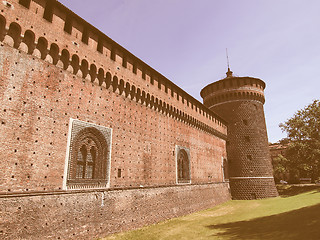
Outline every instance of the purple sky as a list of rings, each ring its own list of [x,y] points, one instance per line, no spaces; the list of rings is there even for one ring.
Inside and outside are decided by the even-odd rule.
[[[265,91],[266,97],[265,110],[269,140],[273,143],[287,135],[278,128],[279,123],[287,120],[299,109],[312,102],[313,99],[319,99],[320,89],[320,0],[314,0],[175,0],[92,0],[88,1],[70,0],[59,0],[59,1],[152,67],[200,101],[200,90],[208,84],[225,77],[225,73],[227,69],[226,58],[226,48],[228,48],[231,71],[238,76],[250,76],[259,78],[265,81],[267,85]]]

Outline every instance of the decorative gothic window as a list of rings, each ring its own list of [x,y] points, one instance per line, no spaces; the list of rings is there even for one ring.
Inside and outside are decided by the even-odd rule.
[[[66,182],[66,188],[71,189],[88,188],[107,187],[109,180],[110,158],[111,129],[87,123],[76,120],[72,120],[71,129],[70,147],[68,154],[68,170]]]
[[[183,147],[177,146],[176,147],[177,156],[176,154],[177,170],[177,183],[189,183],[191,182],[190,171],[190,158],[189,149]]]

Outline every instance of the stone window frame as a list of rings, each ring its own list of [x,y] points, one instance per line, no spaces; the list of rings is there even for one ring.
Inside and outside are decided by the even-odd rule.
[[[175,147],[175,154],[176,172],[176,184],[191,184],[192,181],[190,180],[192,179],[191,172],[191,164],[190,149],[186,147],[177,145]],[[180,151],[184,151],[186,154],[188,158],[189,175],[187,180],[183,180],[179,179],[179,172],[178,159]]]
[[[63,182],[63,189],[66,190],[94,189],[101,188],[109,188],[110,186],[111,163],[112,135],[112,129],[110,128],[91,123],[70,118],[65,163]],[[75,159],[77,152],[77,148],[82,144],[80,140],[76,140],[81,138],[84,139],[88,138],[93,138],[99,146],[100,152],[105,151],[102,155],[104,159],[99,161],[96,169],[100,172],[96,175],[100,177],[90,179],[86,178],[76,178],[76,163],[79,159]]]
[[[229,165],[228,159],[222,156],[221,159],[222,160],[221,165],[223,180],[223,182],[229,182],[230,176],[229,170],[228,167],[229,169],[228,165]],[[226,168],[228,169],[225,169]],[[225,174],[226,173],[228,174]]]

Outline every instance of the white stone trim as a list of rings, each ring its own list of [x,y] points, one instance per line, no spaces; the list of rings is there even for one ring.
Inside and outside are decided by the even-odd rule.
[[[63,184],[62,189],[65,190],[69,190],[90,189],[99,189],[110,188],[111,174],[111,161],[112,141],[112,137],[113,129],[109,127],[102,126],[97,124],[79,120],[77,119],[70,118],[69,122],[69,126],[67,142],[66,154],[64,171],[63,180]],[[96,186],[90,185],[92,186],[81,186],[80,188],[76,186],[67,186],[67,182],[69,170],[70,152],[70,148],[72,136],[73,122],[78,122],[82,123],[86,125],[90,125],[97,128],[98,131],[100,127],[101,128],[107,128],[110,132],[109,147],[109,151],[107,168],[106,172],[107,176],[107,182],[105,186]]]
[[[229,179],[272,179],[275,177],[271,176],[273,177],[229,177]]]
[[[70,117],[69,123],[69,127],[67,141],[66,153],[65,162],[64,171],[63,180],[63,184],[62,188],[63,190],[67,190],[67,176],[68,172],[69,158],[70,150],[69,152],[71,141],[71,136],[73,120],[75,119],[71,118]]]

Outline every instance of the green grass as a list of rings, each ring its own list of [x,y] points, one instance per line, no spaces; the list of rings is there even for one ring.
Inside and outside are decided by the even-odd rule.
[[[231,239],[235,240],[262,239],[278,240],[285,239],[309,240],[316,239],[320,239],[320,187],[316,186],[291,186],[281,186],[279,190],[281,197],[268,199],[245,201],[230,201],[216,207],[181,217],[173,219],[132,231],[111,235],[103,240],[113,239],[118,240],[130,239],[131,240],[153,240],[194,239],[198,240],[203,239],[219,239],[224,240]]]

